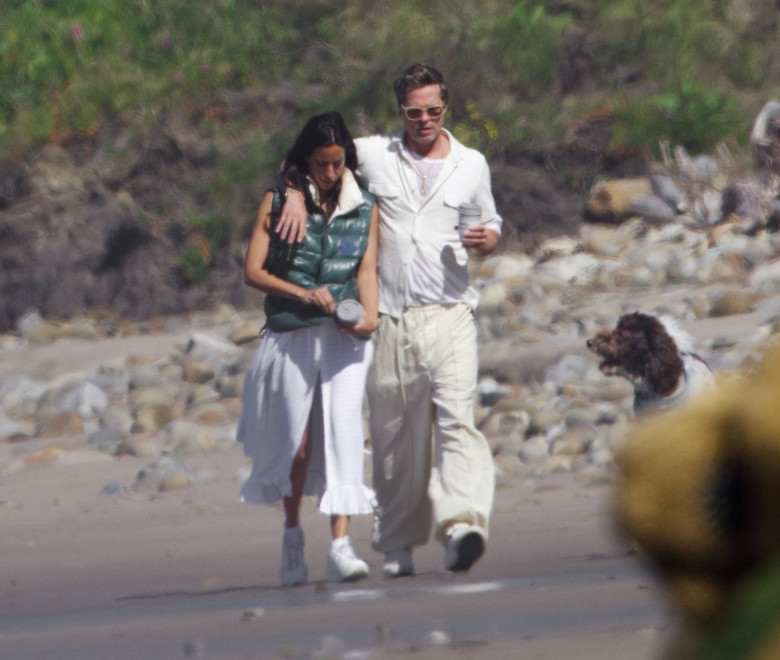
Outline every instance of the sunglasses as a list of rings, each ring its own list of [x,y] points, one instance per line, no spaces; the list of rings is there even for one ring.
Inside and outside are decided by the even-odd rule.
[[[422,118],[423,114],[427,113],[430,118],[436,119],[443,115],[447,106],[444,104],[423,107],[412,106],[408,107],[402,105],[401,108],[406,118],[413,121]]]

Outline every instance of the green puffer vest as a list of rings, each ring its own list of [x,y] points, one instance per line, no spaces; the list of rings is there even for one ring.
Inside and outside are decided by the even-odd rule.
[[[272,232],[265,268],[272,274],[308,289],[313,289],[325,286],[329,289],[336,304],[347,298],[359,299],[356,275],[359,263],[367,247],[374,196],[361,188],[363,203],[343,213],[334,214],[329,222],[321,209],[306,196],[306,205],[308,213],[307,235],[303,242],[291,245]],[[324,313],[315,305],[277,296],[267,295],[265,301],[266,326],[270,329],[279,332],[332,322],[333,317]],[[284,199],[279,189],[273,189],[272,224],[278,218]]]

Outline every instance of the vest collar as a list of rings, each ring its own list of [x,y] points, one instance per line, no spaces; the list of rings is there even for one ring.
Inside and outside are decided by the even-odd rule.
[[[331,217],[348,213],[363,204],[364,199],[360,189],[351,170],[346,167],[341,178],[341,188],[337,205]],[[318,188],[311,177],[307,177],[309,193],[313,201],[318,205],[320,204]]]

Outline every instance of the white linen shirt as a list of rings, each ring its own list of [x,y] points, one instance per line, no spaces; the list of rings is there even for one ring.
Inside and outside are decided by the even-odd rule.
[[[399,319],[405,308],[415,303],[445,303],[463,302],[476,309],[479,293],[469,284],[466,263],[469,255],[460,242],[458,230],[458,206],[465,202],[474,202],[482,208],[482,224],[500,235],[503,222],[496,210],[491,188],[489,167],[483,154],[460,143],[445,129],[450,142],[450,152],[434,185],[427,195],[420,196],[418,174],[403,147],[403,131],[387,136],[374,136],[355,139],[358,161],[357,175],[367,189],[377,197],[380,215],[379,252],[378,257],[379,311]]]

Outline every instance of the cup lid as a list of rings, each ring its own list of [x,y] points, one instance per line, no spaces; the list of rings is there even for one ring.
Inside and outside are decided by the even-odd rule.
[[[481,215],[482,210],[480,206],[475,203],[467,202],[459,205],[458,209],[459,213],[467,215]]]
[[[362,313],[362,307],[359,301],[350,298],[341,301],[336,307],[335,313],[336,317],[340,322],[351,323],[358,321]]]

